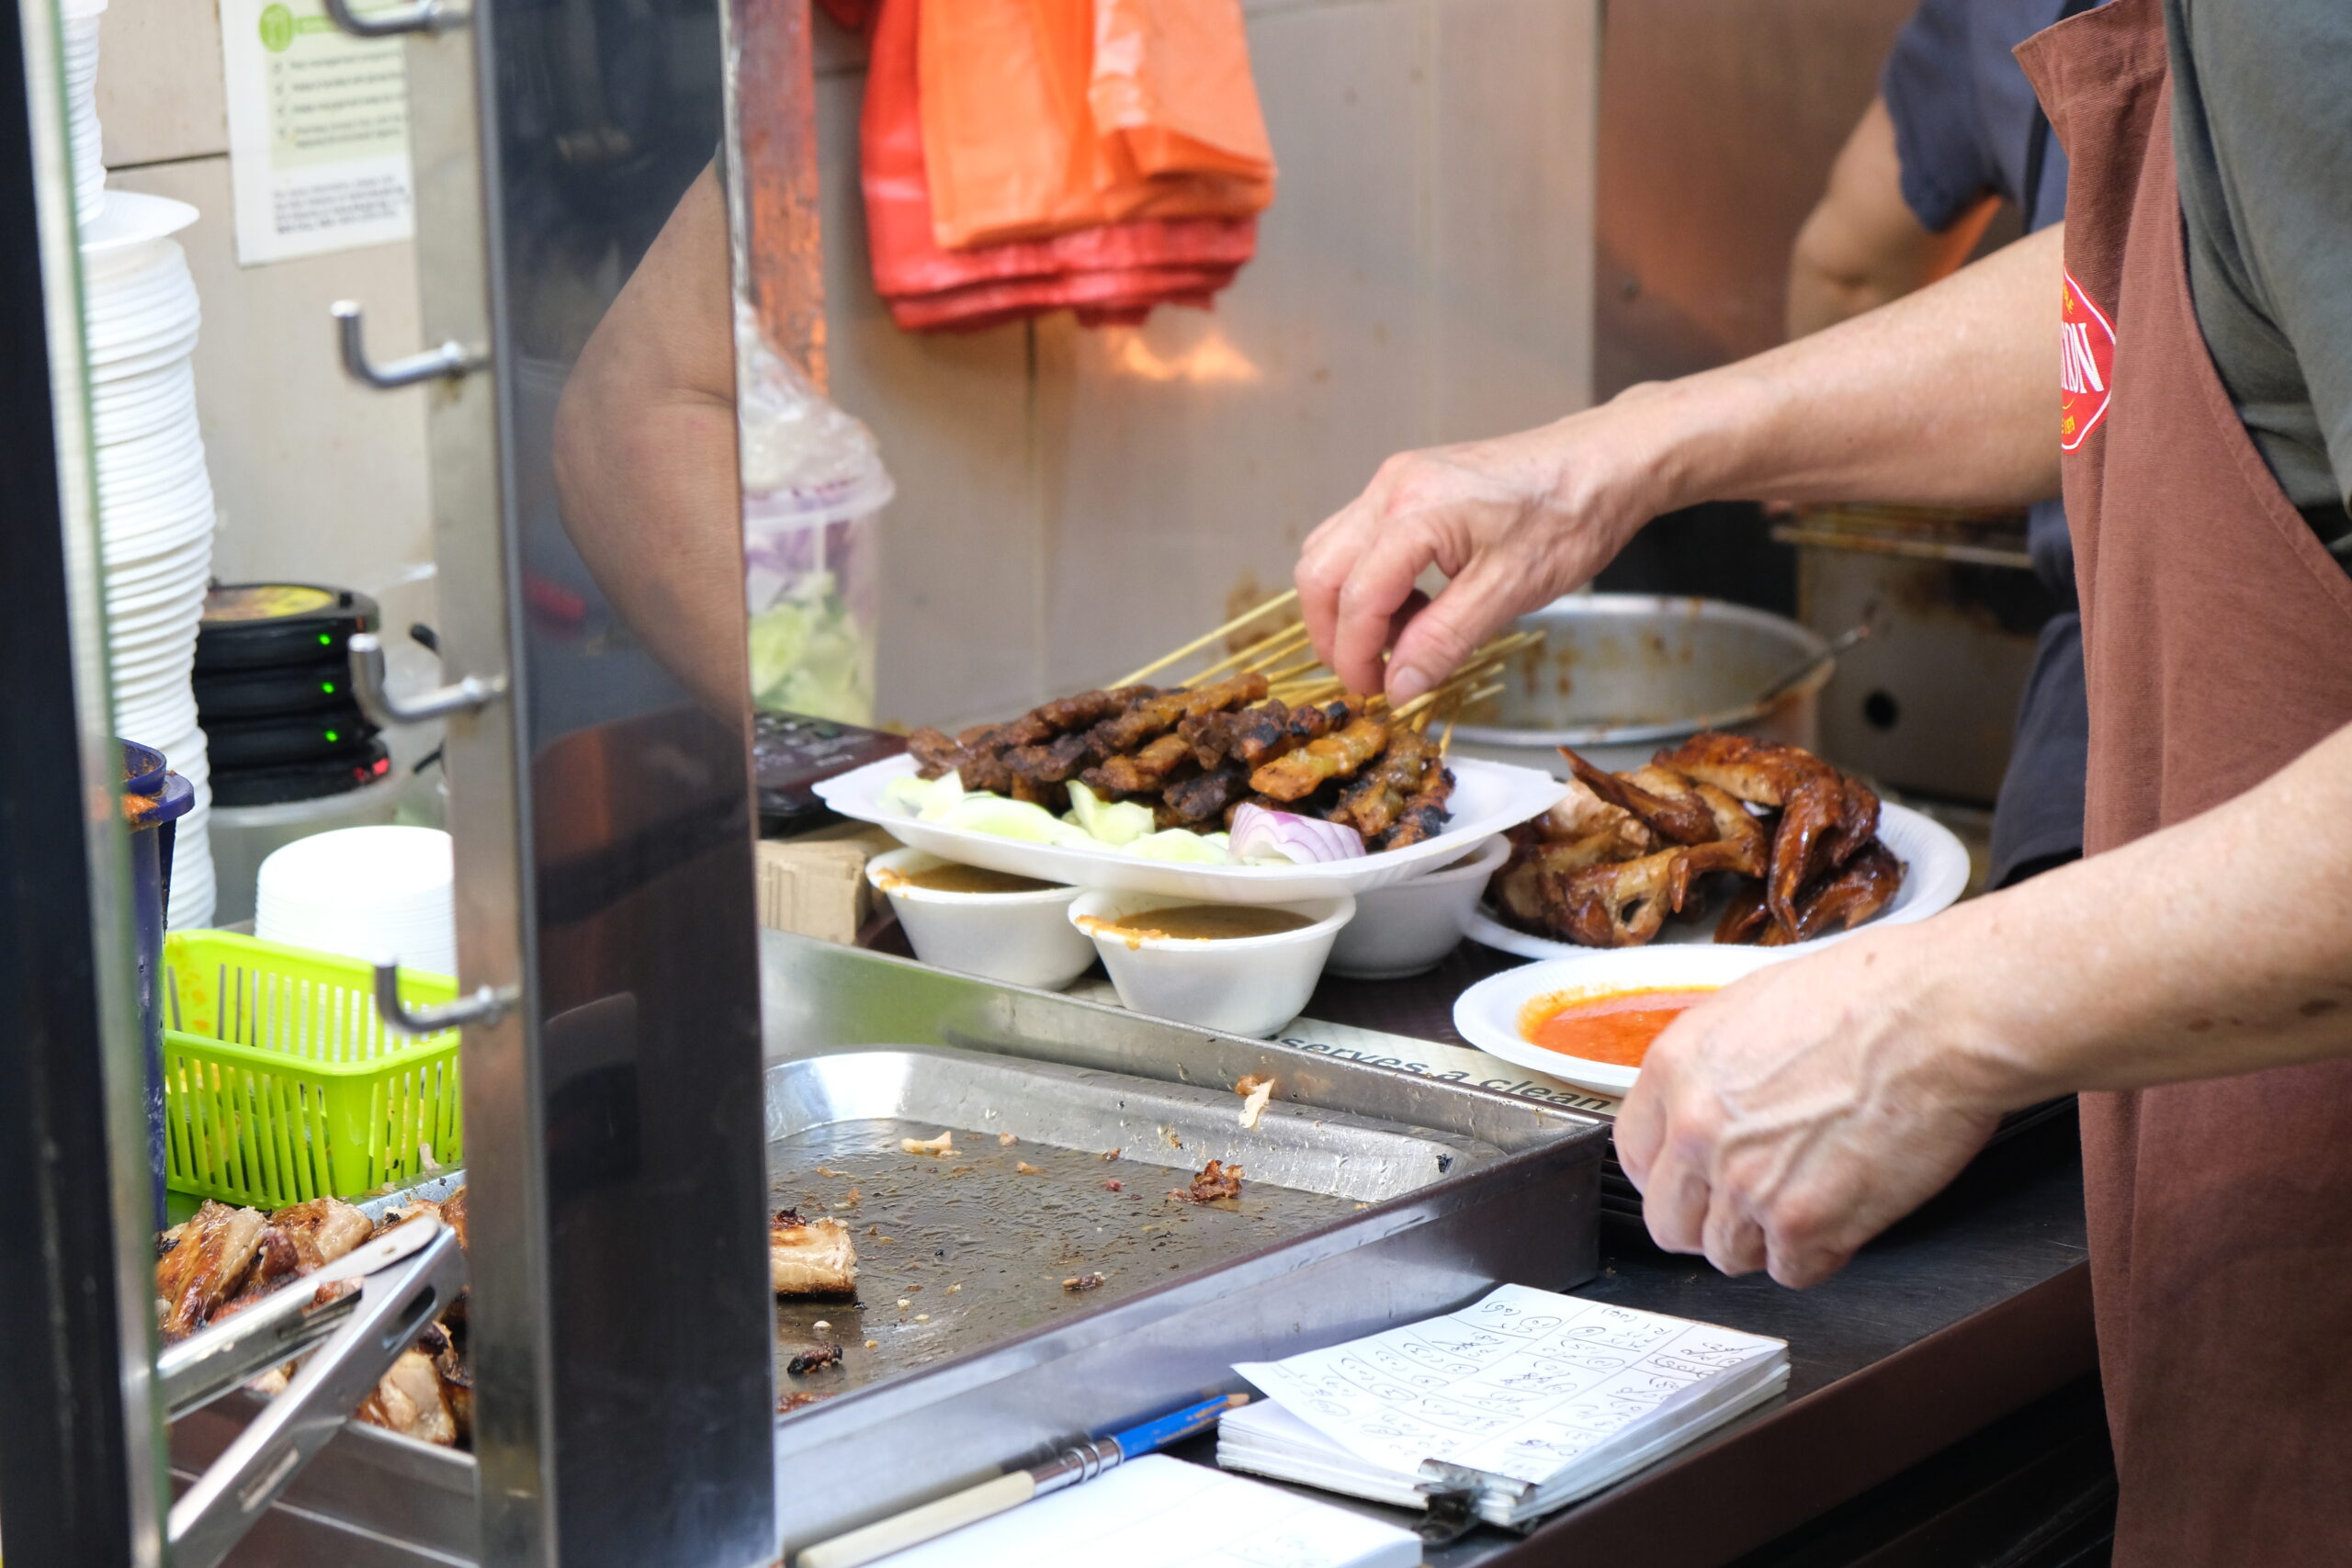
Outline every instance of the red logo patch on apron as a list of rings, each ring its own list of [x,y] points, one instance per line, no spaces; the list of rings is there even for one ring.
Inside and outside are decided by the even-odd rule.
[[[2062,316],[2062,397],[2061,444],[2063,452],[2075,452],[2107,413],[2110,395],[2115,341],[2112,324],[2068,271],[2064,276]]]

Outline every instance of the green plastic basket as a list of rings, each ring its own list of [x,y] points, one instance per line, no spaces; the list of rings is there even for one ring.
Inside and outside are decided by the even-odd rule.
[[[374,1007],[371,966],[356,960],[220,931],[189,931],[166,935],[162,995],[167,1185],[177,1192],[269,1209],[323,1196],[350,1198],[422,1179],[463,1158],[458,1032],[414,1037],[389,1031]],[[453,977],[403,973],[401,995],[413,1006],[446,1002],[456,996]]]

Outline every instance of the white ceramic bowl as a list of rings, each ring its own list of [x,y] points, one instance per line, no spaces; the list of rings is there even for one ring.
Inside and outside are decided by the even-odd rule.
[[[1498,834],[1453,863],[1408,881],[1359,895],[1357,915],[1337,935],[1327,966],[1331,973],[1349,978],[1388,979],[1419,975],[1435,966],[1461,942],[1489,881],[1510,855],[1510,840]]]
[[[1457,998],[1453,1018],[1458,1033],[1480,1050],[1578,1087],[1620,1095],[1634,1087],[1639,1068],[1573,1056],[1532,1043],[1520,1031],[1521,1010],[1538,998],[1559,997],[1571,1000],[1631,989],[1718,989],[1760,968],[1805,955],[1798,950],[1712,945],[1591,951],[1588,956],[1535,963],[1498,974],[1468,988]]]
[[[1312,922],[1305,928],[1266,936],[1227,939],[1132,938],[1086,931],[1080,920],[1118,921],[1160,908],[1207,902],[1192,897],[1107,890],[1091,891],[1069,905],[1069,918],[1099,952],[1121,1000],[1131,1010],[1252,1038],[1265,1038],[1298,1014],[1314,990],[1336,937],[1357,911],[1355,897],[1347,893],[1261,906],[1297,913]]]
[[[1082,890],[1064,886],[1026,893],[977,894],[937,891],[911,886],[904,879],[919,872],[952,863],[918,850],[901,849],[874,858],[867,866],[868,881],[887,897],[918,958],[923,963],[1009,984],[1048,989],[1064,988],[1092,964],[1094,945],[1069,922],[1068,909]]]

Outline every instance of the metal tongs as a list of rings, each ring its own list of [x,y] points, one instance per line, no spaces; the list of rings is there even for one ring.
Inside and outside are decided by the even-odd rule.
[[[422,1331],[454,1301],[465,1285],[465,1261],[455,1233],[437,1220],[422,1215],[378,1236],[315,1272],[290,1281],[257,1303],[166,1348],[157,1359],[157,1382],[168,1419],[176,1419],[216,1400],[257,1374],[316,1346],[289,1383],[173,1505],[167,1529],[174,1568],[214,1568],[322,1447]],[[316,1305],[318,1287],[356,1280],[357,1290]]]

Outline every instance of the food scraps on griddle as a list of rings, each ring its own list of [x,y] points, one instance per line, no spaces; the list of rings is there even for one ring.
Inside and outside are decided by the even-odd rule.
[[[838,1342],[830,1342],[822,1345],[814,1346],[795,1354],[786,1362],[786,1370],[791,1376],[801,1376],[816,1371],[841,1366],[843,1350]]]

